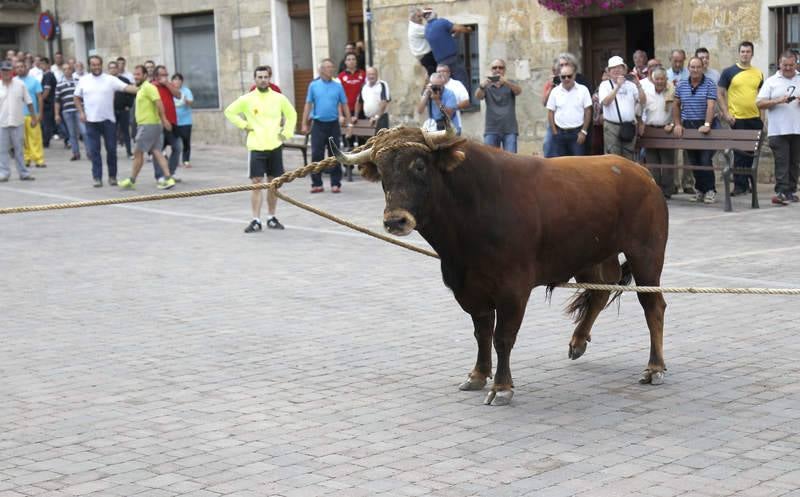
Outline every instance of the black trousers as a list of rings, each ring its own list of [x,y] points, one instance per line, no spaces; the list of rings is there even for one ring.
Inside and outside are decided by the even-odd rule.
[[[44,147],[48,149],[51,139],[56,132],[56,128],[54,106],[45,104],[43,108],[42,135],[42,142]]]
[[[324,159],[326,148],[329,156],[333,155],[328,142],[329,138],[332,137],[335,143],[339,144],[341,140],[341,131],[338,120],[334,121],[326,122],[315,120],[314,119],[311,132],[312,161],[317,162]],[[341,166],[337,161],[336,165],[328,169],[331,173],[331,186],[341,186],[342,170]],[[321,173],[311,174],[312,178],[312,186],[323,186]]]
[[[192,125],[179,125],[174,128],[176,136],[181,140],[183,145],[182,156],[182,161],[185,163],[190,162],[191,148],[191,137]]]
[[[763,129],[763,121],[759,118],[753,118],[749,119],[737,119],[731,128],[734,129],[759,130]],[[748,154],[734,149],[734,168],[752,168],[754,157],[752,153]],[[736,174],[734,177],[734,186],[736,190],[746,191],[751,184],[752,178],[748,175]]]

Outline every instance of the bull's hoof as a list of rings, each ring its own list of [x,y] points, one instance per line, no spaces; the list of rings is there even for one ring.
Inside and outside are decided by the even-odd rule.
[[[459,385],[459,390],[464,391],[468,391],[481,390],[485,387],[487,382],[486,378],[474,377],[469,374],[467,379]]]
[[[513,396],[513,390],[503,390],[497,391],[493,390],[488,393],[484,402],[485,405],[502,406],[509,405]]]
[[[642,374],[639,380],[639,384],[645,384],[660,385],[664,383],[665,372],[661,371],[656,371],[654,372],[648,369],[646,369]]]
[[[582,345],[573,346],[570,342],[569,348],[569,352],[568,357],[573,360],[575,360],[582,356],[585,352],[588,346],[588,342],[583,342]]]

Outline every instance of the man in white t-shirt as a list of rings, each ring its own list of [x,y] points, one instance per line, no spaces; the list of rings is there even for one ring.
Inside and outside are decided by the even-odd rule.
[[[767,109],[768,131],[768,140],[775,159],[775,195],[772,200],[772,204],[783,205],[794,202],[800,202],[800,198],[797,194],[798,178],[800,171],[800,77],[797,73],[797,54],[791,51],[787,51],[781,54],[778,72],[766,79],[757,96],[756,104],[759,109]]]
[[[368,67],[366,70],[366,81],[361,90],[358,97],[355,108],[355,117],[369,119],[371,124],[375,127],[376,132],[381,129],[389,127],[389,116],[387,111],[389,103],[391,99],[388,84],[384,81],[378,79],[378,70],[374,67]]]
[[[560,68],[560,84],[552,89],[549,95],[546,107],[548,111],[548,121],[553,137],[552,145],[549,157],[574,156],[584,155],[584,144],[587,137],[592,115],[592,99],[587,87],[575,82],[576,71],[573,65],[565,65]]]
[[[436,70],[445,80],[444,86],[455,94],[458,107],[456,113],[458,121],[464,123],[461,119],[461,110],[470,106],[470,97],[468,91],[462,82],[451,77],[451,68],[446,64],[438,64]]]
[[[92,174],[95,187],[102,187],[102,161],[100,140],[101,136],[105,144],[107,164],[109,177],[109,184],[113,186],[117,185],[117,165],[116,146],[117,142],[116,123],[114,108],[114,96],[117,91],[123,91],[135,94],[138,89],[135,85],[126,84],[119,78],[103,73],[103,62],[100,56],[94,55],[89,58],[90,73],[80,79],[74,93],[74,101],[80,117],[80,121],[86,124],[86,148],[92,162]]]
[[[431,47],[425,37],[425,28],[422,8],[416,7],[412,8],[409,18],[407,37],[408,37],[409,48],[413,56],[418,59],[420,63],[426,70],[428,78],[436,69],[436,62]]]
[[[627,74],[627,67],[623,59],[619,56],[612,56],[608,62],[608,69],[609,79],[601,83],[598,90],[600,102],[603,106],[603,117],[604,145],[606,153],[620,155],[634,161],[634,156],[636,129],[636,104],[644,106],[646,102],[646,97],[638,79],[634,76]],[[625,140],[625,131],[621,128],[633,126],[632,136]]]

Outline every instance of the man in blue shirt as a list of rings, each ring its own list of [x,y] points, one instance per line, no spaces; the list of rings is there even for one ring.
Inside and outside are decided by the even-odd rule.
[[[445,111],[452,121],[453,126],[456,128],[457,134],[461,135],[461,124],[460,119],[457,113],[457,100],[455,94],[444,86],[444,77],[438,73],[433,73],[430,77],[430,81],[423,92],[420,100],[417,106],[417,112],[424,115],[427,110],[429,118],[435,120],[437,124],[437,129],[444,129],[445,123],[444,116],[440,109],[440,105],[444,107]]]
[[[425,38],[430,46],[437,65],[447,65],[452,69],[451,77],[461,82],[470,94],[470,79],[458,58],[458,45],[454,35],[461,33],[470,33],[472,28],[459,24],[455,24],[444,18],[438,18],[436,12],[427,7],[423,12],[423,16],[427,22],[425,29]]]
[[[321,161],[324,157],[327,148],[329,156],[333,155],[328,143],[331,136],[337,144],[341,139],[341,130],[340,126],[350,122],[350,114],[344,90],[341,84],[333,78],[336,67],[331,59],[324,59],[318,68],[320,76],[309,84],[307,96],[302,119],[301,132],[307,135],[311,130],[312,162]],[[342,172],[341,165],[337,163],[331,169],[331,192],[340,194]],[[312,174],[312,184],[311,193],[320,193],[324,191],[321,173]],[[312,119],[314,124],[310,127]],[[347,124],[348,128],[353,124]]]

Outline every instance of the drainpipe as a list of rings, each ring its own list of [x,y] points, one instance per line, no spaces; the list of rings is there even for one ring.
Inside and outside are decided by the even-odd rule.
[[[372,28],[372,20],[371,1],[367,0],[366,5],[366,31],[368,48],[367,59],[367,66],[374,66],[373,59],[373,51]]]

